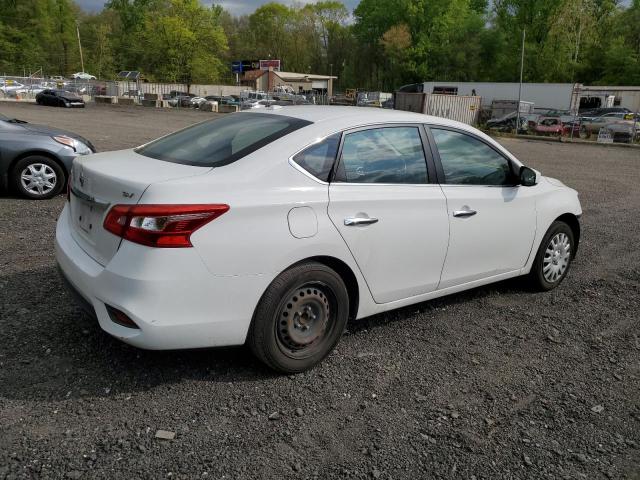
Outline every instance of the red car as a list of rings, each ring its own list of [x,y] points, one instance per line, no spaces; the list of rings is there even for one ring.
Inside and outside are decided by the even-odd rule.
[[[573,127],[573,133],[575,137],[579,137],[579,125],[575,124],[563,123],[559,117],[541,117],[533,127],[534,132],[539,135],[564,136],[570,136],[572,127]]]

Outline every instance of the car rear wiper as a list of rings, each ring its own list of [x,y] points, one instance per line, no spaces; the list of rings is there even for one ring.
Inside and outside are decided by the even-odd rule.
[[[14,118],[12,119],[5,120],[7,121],[5,122],[19,124],[24,124],[29,122],[22,120]]]

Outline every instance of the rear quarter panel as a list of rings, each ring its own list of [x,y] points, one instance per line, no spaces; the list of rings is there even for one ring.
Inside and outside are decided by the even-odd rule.
[[[329,256],[339,259],[349,266],[357,278],[360,299],[358,317],[366,316],[373,311],[369,306],[373,301],[365,282],[347,247],[328,217],[328,185],[313,180],[288,163],[289,148],[261,149],[232,164],[216,169],[205,175],[154,184],[149,187],[141,199],[141,203],[225,203],[231,210],[192,234],[192,242],[210,273],[216,277],[261,277],[263,281],[260,291],[246,291],[245,300],[254,308],[267,287],[276,276],[297,262],[314,256]],[[297,238],[290,232],[288,216],[293,207],[310,207],[317,218],[317,233],[311,237]]]

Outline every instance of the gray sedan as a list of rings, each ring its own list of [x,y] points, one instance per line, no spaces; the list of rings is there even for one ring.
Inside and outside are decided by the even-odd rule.
[[[89,141],[74,133],[41,125],[30,124],[21,120],[8,118],[0,113],[0,185],[3,189],[12,188],[23,196],[34,199],[48,199],[60,193],[64,187],[74,158],[79,155],[94,153],[95,149]]]

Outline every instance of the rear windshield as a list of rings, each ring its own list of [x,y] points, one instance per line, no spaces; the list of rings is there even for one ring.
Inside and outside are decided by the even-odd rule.
[[[179,131],[140,147],[135,150],[138,154],[161,160],[187,165],[217,167],[227,165],[288,134],[312,123],[308,121],[281,115],[254,113],[235,113],[216,119],[203,122]]]

